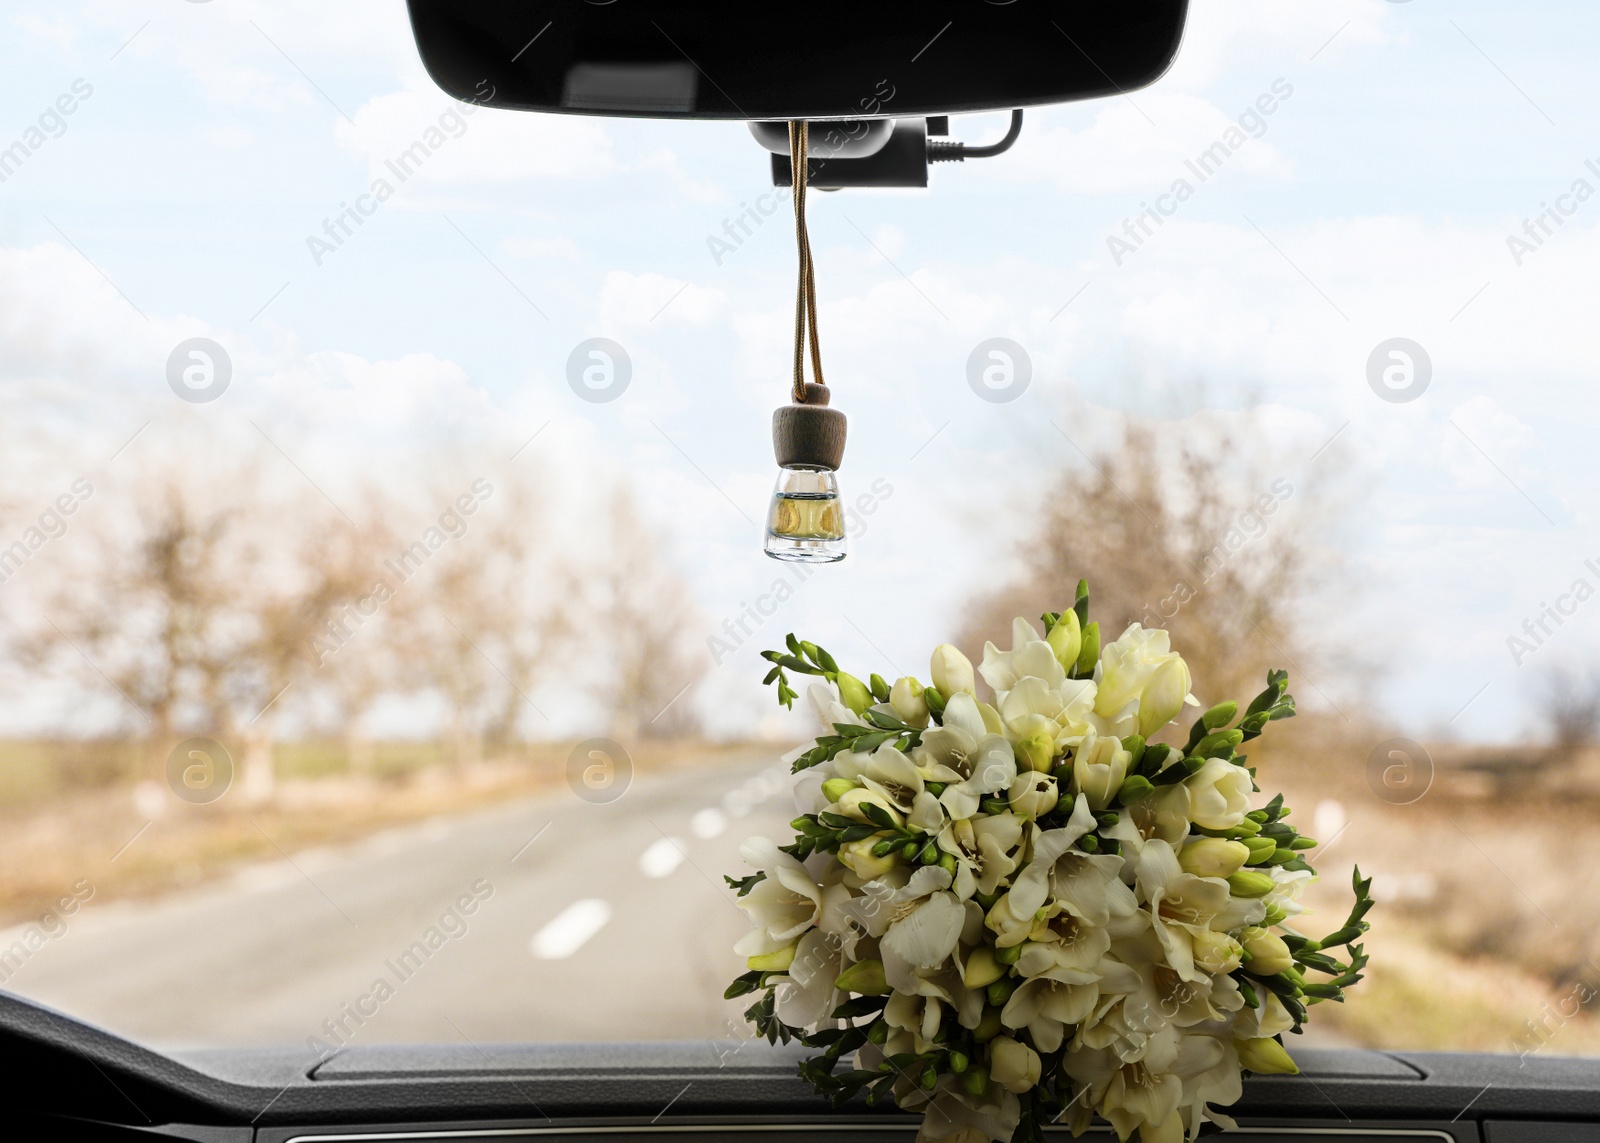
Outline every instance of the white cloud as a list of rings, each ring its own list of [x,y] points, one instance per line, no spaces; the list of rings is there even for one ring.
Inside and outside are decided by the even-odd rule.
[[[335,122],[334,132],[341,149],[366,161],[371,175],[395,183],[415,178],[424,183],[460,186],[498,181],[549,178],[594,178],[617,170],[606,128],[592,118],[534,114],[463,105],[430,86],[413,86],[371,98],[352,115],[353,123]]]
[[[624,271],[612,271],[606,274],[598,308],[600,327],[608,329],[647,326],[658,321],[703,326],[722,311],[726,299],[722,291],[652,272],[637,274]]]
[[[1166,189],[1179,178],[1196,185],[1220,172],[1237,172],[1285,180],[1292,174],[1292,164],[1266,140],[1276,117],[1287,115],[1281,86],[1277,94],[1264,84],[1260,109],[1252,102],[1229,114],[1206,99],[1180,91],[1157,88],[1130,98],[1104,102],[1091,124],[1079,131],[1050,123],[1066,113],[1045,113],[1025,130],[1004,166],[993,170],[994,178],[1047,180],[1076,195]],[[1260,114],[1267,105],[1274,108],[1273,114]]]
[[[501,248],[512,257],[530,260],[548,258],[576,261],[581,260],[582,254],[576,243],[563,235],[549,238],[527,239],[509,237],[502,240]]]

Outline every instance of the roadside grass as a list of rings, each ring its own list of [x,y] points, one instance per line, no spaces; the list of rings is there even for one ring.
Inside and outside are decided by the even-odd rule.
[[[311,847],[345,844],[387,828],[535,795],[564,793],[570,743],[531,745],[509,757],[458,765],[443,764],[444,750],[438,744],[378,743],[369,771],[352,774],[339,747],[313,743],[282,747],[274,767],[279,776],[271,797],[249,805],[237,785],[214,803],[185,803],[147,777],[141,795],[125,770],[118,779],[70,789],[48,773],[53,744],[0,743],[3,800],[0,804],[0,927],[41,920],[82,880],[92,885],[94,901],[153,897],[221,876],[257,861],[280,859]],[[636,776],[731,763],[759,752],[776,757],[776,746],[683,741],[638,744],[629,750]],[[136,746],[109,744],[114,762],[137,756]]]

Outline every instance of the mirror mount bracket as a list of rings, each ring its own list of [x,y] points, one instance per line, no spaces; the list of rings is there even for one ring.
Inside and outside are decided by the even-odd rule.
[[[807,170],[807,183],[812,189],[829,191],[847,188],[876,187],[927,188],[929,163],[961,161],[994,157],[1010,149],[1020,135],[1024,111],[1014,108],[1007,133],[994,144],[974,145],[944,138],[930,138],[936,129],[948,130],[947,125],[920,118],[897,119],[880,144],[870,154],[818,154],[819,148],[813,146]],[[792,181],[789,155],[773,153],[771,160],[773,186],[789,186]],[[756,124],[752,124],[752,132],[762,139]]]

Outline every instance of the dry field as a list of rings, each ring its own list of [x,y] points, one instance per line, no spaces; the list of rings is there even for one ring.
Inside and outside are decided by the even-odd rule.
[[[374,775],[352,775],[324,752],[303,752],[278,760],[281,777],[271,798],[251,805],[236,787],[211,804],[181,803],[162,784],[117,782],[88,789],[33,791],[0,806],[0,927],[41,919],[81,880],[92,886],[94,901],[154,896],[226,874],[252,862],[290,857],[309,848],[351,842],[387,827],[452,814],[504,800],[559,789],[565,782],[569,743],[530,747],[514,758],[452,766],[429,759],[437,748],[390,746]],[[630,752],[637,773],[664,772],[750,755],[749,746],[680,741],[639,746]],[[24,758],[10,769],[32,765],[39,748],[12,748]]]
[[[1325,843],[1316,862],[1321,879],[1309,895],[1316,911],[1302,925],[1309,933],[1327,932],[1340,923],[1349,904],[1352,864],[1375,879],[1368,977],[1345,1005],[1318,1006],[1319,1033],[1335,1042],[1385,1048],[1600,1054],[1600,861],[1600,758],[1589,755],[1554,763],[1501,750],[1435,747],[1433,780],[1417,800],[1400,805],[1421,787],[1381,796],[1367,780],[1368,753],[1386,734],[1353,732],[1343,722],[1304,718],[1285,724],[1275,748],[1257,752],[1263,789],[1282,789],[1302,826]]]
[[[1406,805],[1382,798],[1367,781],[1368,753],[1385,735],[1332,720],[1304,717],[1277,725],[1254,756],[1265,791],[1283,790],[1298,822],[1325,843],[1303,927],[1312,934],[1338,926],[1348,906],[1352,863],[1375,877],[1369,976],[1345,1005],[1319,1005],[1307,1042],[1397,1048],[1600,1054],[1600,793],[1600,757],[1583,757],[1564,765],[1535,765],[1488,750],[1434,748],[1435,772],[1425,794]],[[157,896],[256,862],[358,839],[381,829],[557,788],[564,783],[568,745],[550,745],[511,759],[452,767],[428,758],[431,748],[396,747],[374,776],[351,776],[339,761],[307,748],[280,757],[281,780],[272,799],[250,806],[233,791],[212,805],[181,804],[162,787],[138,797],[126,781],[73,791],[13,786],[0,811],[0,926],[38,919],[82,878],[93,884],[94,900]],[[676,769],[748,756],[750,747],[692,744],[643,748],[634,755],[639,771]],[[13,752],[6,770],[13,780],[38,759]]]

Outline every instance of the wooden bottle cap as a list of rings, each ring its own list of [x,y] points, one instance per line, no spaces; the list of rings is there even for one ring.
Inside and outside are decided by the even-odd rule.
[[[806,466],[833,471],[840,468],[846,441],[847,419],[843,413],[828,406],[830,395],[826,386],[809,383],[805,386],[805,402],[779,407],[773,414],[773,436],[776,458],[780,467]]]

